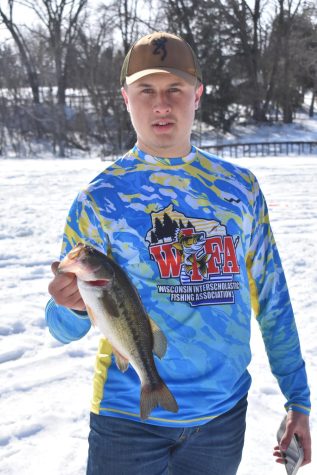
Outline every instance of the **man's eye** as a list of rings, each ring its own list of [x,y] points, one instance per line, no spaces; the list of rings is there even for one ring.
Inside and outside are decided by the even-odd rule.
[[[142,93],[148,94],[152,94],[153,93],[153,89],[149,88],[146,88],[142,90]]]
[[[173,93],[178,92],[180,92],[180,89],[175,87],[174,88],[170,88],[169,91]]]

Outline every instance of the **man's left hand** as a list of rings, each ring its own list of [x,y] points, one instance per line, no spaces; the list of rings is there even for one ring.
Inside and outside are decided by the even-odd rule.
[[[279,446],[274,447],[274,451],[273,455],[277,458],[276,462],[281,463],[285,463],[282,457],[281,452],[286,451],[291,441],[293,435],[296,434],[303,449],[304,453],[304,458],[302,466],[311,463],[311,440],[309,424],[309,416],[297,411],[290,410],[287,415],[286,426],[285,432],[281,439]]]

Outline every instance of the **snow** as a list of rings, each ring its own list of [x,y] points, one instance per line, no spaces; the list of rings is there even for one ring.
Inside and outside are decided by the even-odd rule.
[[[44,308],[48,298],[47,287],[51,278],[50,263],[58,257],[66,212],[79,189],[104,168],[107,164],[97,159],[14,160],[9,158],[1,162],[0,214],[0,283],[1,287],[0,324],[0,388],[1,393],[0,458],[0,475],[84,475],[87,455],[88,422],[94,361],[99,335],[98,330],[93,330],[80,341],[67,345],[60,344],[51,337],[44,323]],[[317,156],[239,158],[235,162],[251,169],[257,176],[267,199],[273,229],[284,265],[311,386],[313,410],[316,406],[317,326],[314,310],[317,302],[317,250],[316,246],[317,228]],[[250,393],[245,447],[239,475],[281,475],[286,473],[283,467],[276,464],[272,455],[276,431],[284,412],[284,399],[269,369],[259,330],[254,321],[252,340],[253,359],[250,367],[253,383]],[[314,452],[317,452],[316,415],[314,411],[311,417]],[[317,474],[317,464],[314,462],[300,470],[301,475]]]
[[[211,130],[209,126],[200,122],[194,124],[194,131],[198,147],[202,142],[205,146],[238,143],[257,143],[299,141],[307,141],[317,142],[317,122],[316,118],[309,118],[308,113],[309,105],[311,101],[311,96],[307,94],[305,97],[305,102],[301,110],[299,110],[294,118],[293,123],[289,124],[284,124],[281,122],[268,122],[264,124],[251,123],[241,119],[240,123],[234,123],[229,132],[222,132],[217,129]]]

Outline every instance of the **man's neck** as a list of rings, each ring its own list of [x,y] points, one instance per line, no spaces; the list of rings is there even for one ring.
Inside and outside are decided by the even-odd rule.
[[[191,145],[189,142],[184,145],[180,147],[152,147],[145,144],[141,141],[137,140],[136,146],[145,153],[155,157],[165,158],[184,157],[190,153],[191,149]]]

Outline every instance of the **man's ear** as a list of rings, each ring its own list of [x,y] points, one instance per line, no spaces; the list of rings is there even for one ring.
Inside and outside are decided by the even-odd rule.
[[[204,88],[203,84],[200,84],[195,91],[195,110],[197,110],[199,106],[200,101]]]
[[[124,87],[121,88],[121,93],[123,98],[128,112],[129,112],[129,106],[128,95]]]

